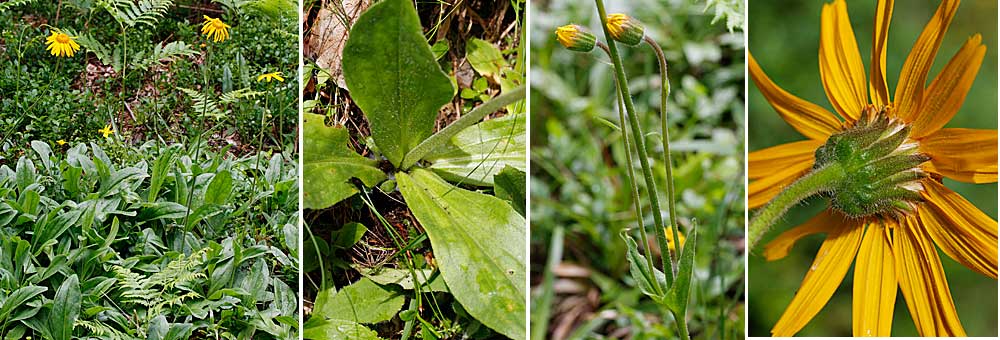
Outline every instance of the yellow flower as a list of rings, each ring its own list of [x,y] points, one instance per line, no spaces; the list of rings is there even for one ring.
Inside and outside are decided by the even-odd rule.
[[[108,124],[102,129],[98,130],[98,133],[103,134],[104,138],[108,138],[114,131],[111,126],[112,125]]]
[[[277,80],[279,82],[283,82],[286,80],[281,76],[281,72],[274,72],[270,73],[266,73],[261,75],[257,77],[257,82],[265,81],[270,82],[273,80]]]
[[[56,143],[61,146],[62,146],[66,144],[68,143],[64,140],[60,139],[61,140],[57,140]]]
[[[230,37],[228,30],[230,26],[224,23],[218,18],[212,18],[206,15],[204,15],[205,22],[203,23],[202,34],[206,35],[212,39],[216,43],[225,41]]]
[[[609,14],[606,19],[607,23],[607,27],[612,39],[623,43],[627,45],[634,46],[640,44],[644,36],[644,28],[642,24],[628,15],[620,13]]]
[[[675,244],[674,240],[673,233],[670,227],[665,227],[664,229],[668,246],[671,251],[676,251],[677,246]],[[684,246],[686,238],[682,232],[678,231],[678,236],[680,247]]]
[[[853,332],[855,336],[890,336],[897,288],[901,291],[919,333],[923,336],[964,336],[936,247],[956,261],[985,276],[997,279],[997,222],[941,183],[943,177],[970,183],[997,183],[997,130],[942,128],[958,111],[980,67],[986,49],[979,34],[973,35],[927,87],[928,72],[960,1],[944,0],[917,40],[903,66],[894,96],[890,99],[885,75],[887,34],[894,1],[880,0],[876,13],[869,82],[843,0],[824,5],[822,12],[819,55],[821,78],[829,100],[843,121],[826,109],[790,94],[772,82],[750,54],[749,71],[758,89],[786,122],[810,139],[753,151],[749,156],[749,208],[762,206],[813,168],[816,151],[835,135],[872,120],[866,113],[881,112],[896,128],[909,130],[903,146],[914,148],[929,158],[910,173],[919,174],[907,187],[918,198],[891,214],[852,218],[834,207],[785,232],[767,244],[763,254],[768,261],[784,258],[796,241],[809,234],[826,233],[826,238],[795,296],[771,332],[776,336],[792,336],[804,327],[830,299],[856,258],[853,285]]]
[[[582,52],[589,52],[595,47],[596,41],[596,37],[592,34],[586,31],[583,27],[573,24],[558,27],[555,33],[558,42],[566,48],[573,51]]]
[[[73,40],[74,38],[58,30],[54,30],[46,40],[46,50],[50,51],[51,55],[59,57],[73,57],[75,52],[80,50],[80,46]]]

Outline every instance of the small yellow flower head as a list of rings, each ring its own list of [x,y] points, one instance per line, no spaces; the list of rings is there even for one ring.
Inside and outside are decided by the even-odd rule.
[[[588,52],[594,49],[596,42],[596,37],[581,26],[573,24],[558,27],[555,32],[558,42],[566,48],[573,51],[582,52]]]
[[[64,56],[69,57],[73,57],[74,53],[80,49],[80,46],[68,35],[58,30],[54,30],[46,40],[47,49],[53,56],[62,57]]]
[[[631,46],[636,46],[642,42],[644,35],[644,29],[643,25],[633,18],[625,14],[619,13],[608,15],[607,20],[607,27],[613,39],[624,44]]]
[[[684,246],[686,238],[682,232],[678,231],[678,235],[679,241],[675,243],[672,230],[668,227],[665,227],[664,229],[669,250],[676,251],[677,247],[676,243],[679,243],[680,247]]]
[[[65,140],[61,139],[59,140],[57,140],[56,143],[61,146],[65,145],[68,143]]]
[[[205,22],[203,23],[202,34],[206,35],[212,39],[216,43],[225,41],[230,37],[228,30],[230,26],[224,23],[218,18],[212,18],[206,15],[204,15]]]
[[[103,134],[104,138],[108,138],[112,133],[113,135],[114,130],[112,129],[110,124],[108,124],[102,129],[98,130],[98,133]]]
[[[279,82],[283,82],[286,80],[281,76],[281,72],[273,72],[271,73],[266,73],[261,75],[257,77],[257,82],[260,82],[265,81],[270,82],[273,80],[275,80]]]

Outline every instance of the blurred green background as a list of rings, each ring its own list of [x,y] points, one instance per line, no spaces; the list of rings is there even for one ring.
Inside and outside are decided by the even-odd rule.
[[[532,327],[537,329],[539,320],[549,320],[546,339],[614,338],[651,339],[676,338],[674,321],[635,288],[624,255],[625,245],[619,234],[624,228],[635,228],[637,218],[628,191],[624,155],[620,132],[613,127],[619,122],[612,81],[612,66],[603,52],[579,53],[567,51],[558,44],[553,33],[558,26],[574,23],[587,27],[603,39],[594,1],[553,0],[532,2],[531,57],[531,163],[531,237]],[[609,13],[626,12],[646,24],[646,33],[662,45],[668,60],[672,91],[668,104],[679,222],[682,231],[689,234],[693,225],[698,225],[697,262],[689,313],[690,332],[698,339],[744,339],[743,291],[744,263],[743,251],[744,199],[743,182],[744,42],[741,25],[742,11],[735,1],[697,1],[633,0],[605,2]],[[659,133],[659,73],[653,52],[647,45],[621,49],[638,115],[645,132],[660,190],[664,190],[664,167]],[[564,227],[565,237],[556,241],[564,247],[561,260],[552,268],[555,280],[553,291],[540,286],[555,229]],[[643,201],[646,225],[653,225],[648,203]],[[545,303],[545,293],[554,293],[551,303]],[[661,193],[662,208],[666,217],[665,194]],[[736,26],[731,33],[726,24]]]
[[[821,7],[826,1],[756,1],[749,8],[749,49],[772,80],[789,92],[833,111],[823,91],[818,70],[818,45]],[[970,35],[981,32],[988,51],[978,76],[961,110],[946,127],[997,129],[997,1],[965,1],[958,9],[931,71],[931,78],[938,73]],[[749,258],[749,335],[767,336],[796,291],[824,236],[816,235],[801,241],[787,258],[769,263],[764,261],[756,249]],[[970,336],[997,336],[997,281],[973,272],[939,252],[962,324]],[[900,70],[911,47],[941,1],[920,1],[896,2],[889,33],[887,59],[887,71],[890,94],[894,92]],[[805,139],[780,118],[750,81],[749,112],[749,150],[753,151],[778,144]],[[828,304],[798,335],[851,336],[852,269]],[[849,2],[848,10],[867,70],[869,61],[875,1]],[[974,185],[945,180],[945,184],[962,195],[993,218],[997,218],[997,184]],[[825,207],[826,201],[815,200],[789,212],[783,225],[775,227],[763,240],[770,240],[779,233],[803,222]],[[916,331],[901,293],[897,295],[892,335],[897,336],[916,336]]]

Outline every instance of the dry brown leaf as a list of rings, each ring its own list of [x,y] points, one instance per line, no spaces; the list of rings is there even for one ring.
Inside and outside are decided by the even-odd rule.
[[[371,4],[371,0],[343,0],[341,1],[333,1],[319,11],[313,24],[307,42],[309,50],[315,53],[315,60],[317,65],[331,74],[330,79],[334,80],[339,87],[346,89],[346,84],[344,80],[341,63],[342,50],[348,38],[349,28],[357,19]]]

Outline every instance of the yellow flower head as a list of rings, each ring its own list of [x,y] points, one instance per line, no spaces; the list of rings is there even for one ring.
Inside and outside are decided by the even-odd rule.
[[[596,41],[596,37],[579,25],[572,24],[559,27],[555,32],[557,40],[561,45],[570,50],[580,52],[589,52],[595,47]]]
[[[672,229],[669,227],[665,227],[664,229],[668,246],[671,251],[677,251],[677,245],[674,240]],[[678,231],[679,244],[682,249],[685,243],[686,238],[682,232]]]
[[[782,89],[767,76],[751,54],[748,58],[750,74],[757,87],[779,115],[808,139],[755,151],[748,156],[749,208],[762,207],[788,187],[842,154],[885,155],[899,161],[872,168],[868,166],[886,158],[870,159],[848,170],[852,181],[871,186],[872,191],[830,192],[831,207],[799,226],[786,231],[766,244],[763,255],[769,261],[783,258],[800,238],[814,234],[826,234],[826,238],[794,297],[771,332],[776,336],[792,336],[802,329],[830,299],[853,264],[853,332],[855,336],[890,336],[897,291],[901,291],[918,332],[923,336],[965,336],[944,273],[938,251],[984,276],[997,279],[997,222],[943,183],[943,178],[970,183],[997,183],[997,130],[943,128],[959,110],[981,66],[986,49],[979,34],[972,35],[930,83],[927,75],[960,1],[944,0],[920,35],[902,67],[894,95],[890,98],[886,78],[886,41],[894,1],[879,1],[876,11],[870,68],[865,68],[848,15],[846,1],[837,0],[822,7],[819,49],[819,68],[824,89],[837,115]],[[868,195],[883,196],[884,201],[855,205]],[[853,144],[864,148],[839,147]]]
[[[51,35],[46,40],[46,50],[50,51],[51,55],[59,57],[73,57],[75,52],[79,51],[80,47],[73,39],[75,39],[57,29],[52,31]]]
[[[68,143],[64,140],[60,139],[61,140],[57,140],[56,143],[61,146],[62,146],[66,144]]]
[[[633,46],[640,44],[644,36],[644,26],[633,18],[625,14],[619,13],[607,15],[607,27],[612,39],[628,45]]]
[[[112,125],[108,124],[103,129],[99,129],[98,132],[104,136],[104,138],[108,138],[114,131],[111,126]]]
[[[265,81],[270,82],[273,80],[275,80],[279,82],[283,82],[286,80],[281,76],[281,72],[273,72],[269,73],[266,73],[261,75],[257,77],[257,82]]]
[[[230,37],[228,30],[230,26],[224,23],[218,18],[212,18],[204,14],[205,23],[204,21],[201,33],[211,38],[216,43],[225,41]]]

